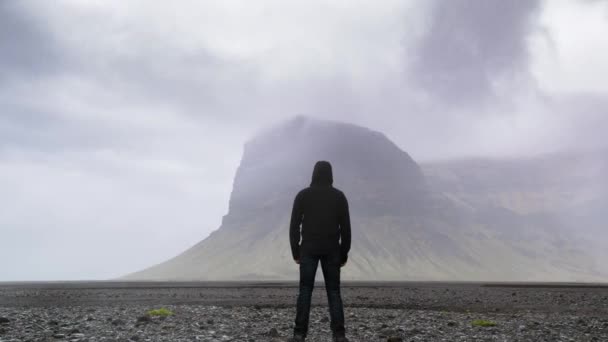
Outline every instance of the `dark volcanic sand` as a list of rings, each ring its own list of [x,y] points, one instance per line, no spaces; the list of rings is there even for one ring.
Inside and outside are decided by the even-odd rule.
[[[77,282],[73,283],[0,283],[0,341],[280,341],[285,341],[292,333],[297,287],[295,283],[210,282],[170,283]],[[352,341],[387,341],[389,337],[401,338],[405,341],[608,341],[608,287],[599,285],[545,284],[394,283],[344,283],[342,289],[345,310],[347,334]],[[331,341],[324,286],[320,282],[314,292],[308,341]],[[166,318],[138,319],[149,310],[162,307],[170,309],[175,314]],[[471,322],[478,319],[489,320],[497,324],[493,327],[476,327]]]

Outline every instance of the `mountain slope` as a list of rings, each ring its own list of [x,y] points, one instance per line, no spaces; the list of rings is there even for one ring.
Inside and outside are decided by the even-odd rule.
[[[380,133],[355,125],[297,117],[260,134],[245,145],[242,161],[236,173],[227,216],[223,217],[221,227],[204,240],[173,259],[125,277],[127,279],[160,280],[297,279],[298,269],[291,257],[288,239],[289,216],[295,194],[309,183],[313,165],[318,160],[330,160],[334,169],[334,185],[345,192],[350,203],[353,241],[348,266],[343,269],[343,279],[382,280],[551,280],[573,281],[601,279],[594,265],[594,259],[585,252],[582,244],[563,231],[555,230],[543,220],[533,220],[518,212],[495,206],[484,206],[437,186],[434,182],[448,188],[454,184],[442,181],[441,172],[427,176],[411,157]]]

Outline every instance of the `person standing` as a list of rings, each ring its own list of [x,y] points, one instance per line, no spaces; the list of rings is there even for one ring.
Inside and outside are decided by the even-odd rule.
[[[303,342],[307,336],[312,295],[317,268],[320,261],[324,278],[328,301],[333,341],[338,342],[349,342],[345,335],[343,306],[340,289],[340,268],[346,265],[351,244],[351,233],[349,207],[347,199],[343,192],[333,186],[333,176],[331,164],[327,161],[318,161],[314,167],[310,186],[300,191],[294,199],[289,232],[292,255],[294,260],[299,266],[300,280],[294,331],[290,341]]]

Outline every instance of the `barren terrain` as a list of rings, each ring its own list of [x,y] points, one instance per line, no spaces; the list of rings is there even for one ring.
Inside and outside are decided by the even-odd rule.
[[[297,283],[210,282],[154,283],[108,282],[73,282],[69,283],[0,283],[0,341],[285,341],[291,334],[295,312]],[[608,286],[588,284],[538,284],[428,283],[344,283],[342,289],[348,337],[353,341],[608,341]],[[330,335],[326,299],[323,283],[319,283],[314,293],[308,341],[330,341]],[[174,313],[167,317],[149,317],[146,311],[165,307]],[[484,320],[496,325],[484,327],[473,324],[474,320]]]

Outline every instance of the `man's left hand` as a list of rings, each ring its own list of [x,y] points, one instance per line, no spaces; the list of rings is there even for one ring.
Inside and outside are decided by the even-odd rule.
[[[300,259],[298,258],[299,259],[294,259],[294,260],[296,264],[300,264]]]

